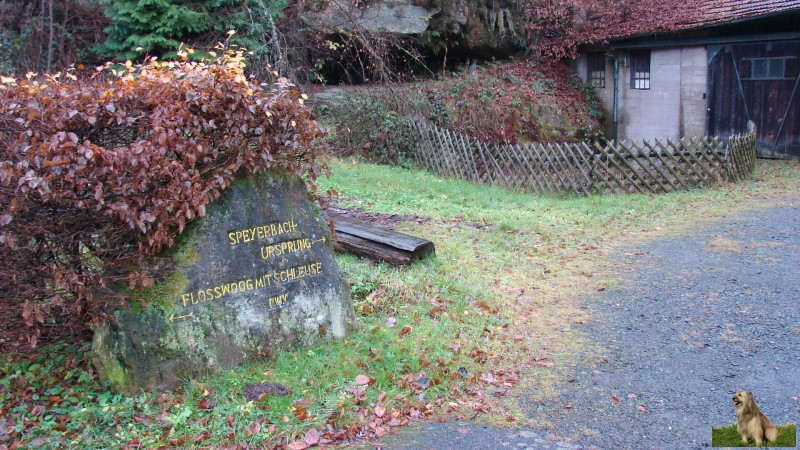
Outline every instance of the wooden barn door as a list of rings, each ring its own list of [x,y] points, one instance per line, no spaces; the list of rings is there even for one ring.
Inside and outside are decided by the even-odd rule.
[[[710,135],[725,137],[746,131],[746,122],[751,119],[757,126],[758,156],[783,158],[788,157],[800,157],[800,41],[782,41],[780,42],[719,45],[708,46],[709,71],[708,84],[708,123]]]

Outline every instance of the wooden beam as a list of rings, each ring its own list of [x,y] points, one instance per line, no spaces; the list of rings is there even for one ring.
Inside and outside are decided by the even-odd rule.
[[[334,246],[335,250],[344,253],[350,253],[376,261],[394,265],[408,265],[415,261],[426,257],[435,254],[435,246],[431,241],[381,228],[338,216],[330,216],[335,228]]]

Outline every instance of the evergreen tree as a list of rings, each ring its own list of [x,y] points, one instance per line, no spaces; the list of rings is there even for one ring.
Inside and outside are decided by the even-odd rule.
[[[273,20],[286,5],[286,0],[103,0],[107,8],[105,14],[113,23],[105,30],[108,38],[97,50],[102,56],[126,60],[136,60],[148,55],[169,58],[176,56],[176,51],[182,42],[191,47],[208,48],[227,38],[226,33],[232,29],[238,31],[232,42],[252,50],[257,55],[269,52],[270,31]]]

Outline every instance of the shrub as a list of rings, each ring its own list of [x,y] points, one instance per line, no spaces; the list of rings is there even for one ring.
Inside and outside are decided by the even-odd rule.
[[[85,322],[99,317],[103,308],[112,299],[105,287],[124,280],[131,286],[152,284],[154,278],[167,269],[154,257],[173,244],[188,222],[205,215],[205,209],[237,176],[279,166],[305,176],[311,185],[321,169],[316,141],[324,132],[303,103],[305,97],[284,79],[260,85],[244,76],[244,51],[228,50],[209,62],[189,62],[185,53],[181,62],[159,62],[154,59],[142,65],[105,66],[78,79],[74,71],[19,80],[4,77],[0,86],[0,312],[5,333],[18,338],[24,330],[33,346],[43,330],[65,331],[63,327],[85,328]]]
[[[334,95],[334,99],[324,104],[318,111],[326,115],[325,120],[336,132],[332,139],[332,149],[339,156],[357,156],[368,162],[405,166],[411,165],[414,153],[414,146],[417,139],[409,118],[420,115],[410,95],[401,88],[389,87],[360,89],[356,88]]]
[[[459,73],[420,85],[420,89],[427,99],[430,120],[440,126],[456,129],[484,142],[512,143],[593,140],[600,138],[601,122],[601,108],[591,88],[584,85],[578,76],[564,64],[527,60],[500,64],[488,64],[473,71]]]

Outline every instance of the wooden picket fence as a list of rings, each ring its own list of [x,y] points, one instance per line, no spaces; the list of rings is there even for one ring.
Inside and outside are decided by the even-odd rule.
[[[443,176],[539,193],[571,191],[586,195],[596,192],[641,193],[659,193],[742,180],[751,174],[755,167],[756,157],[756,143],[754,131],[724,139],[713,137],[635,142],[610,142],[605,145],[584,143],[542,143],[517,145],[482,143],[459,133],[432,125],[422,121],[415,121],[411,124],[419,136],[414,157],[417,164]]]

